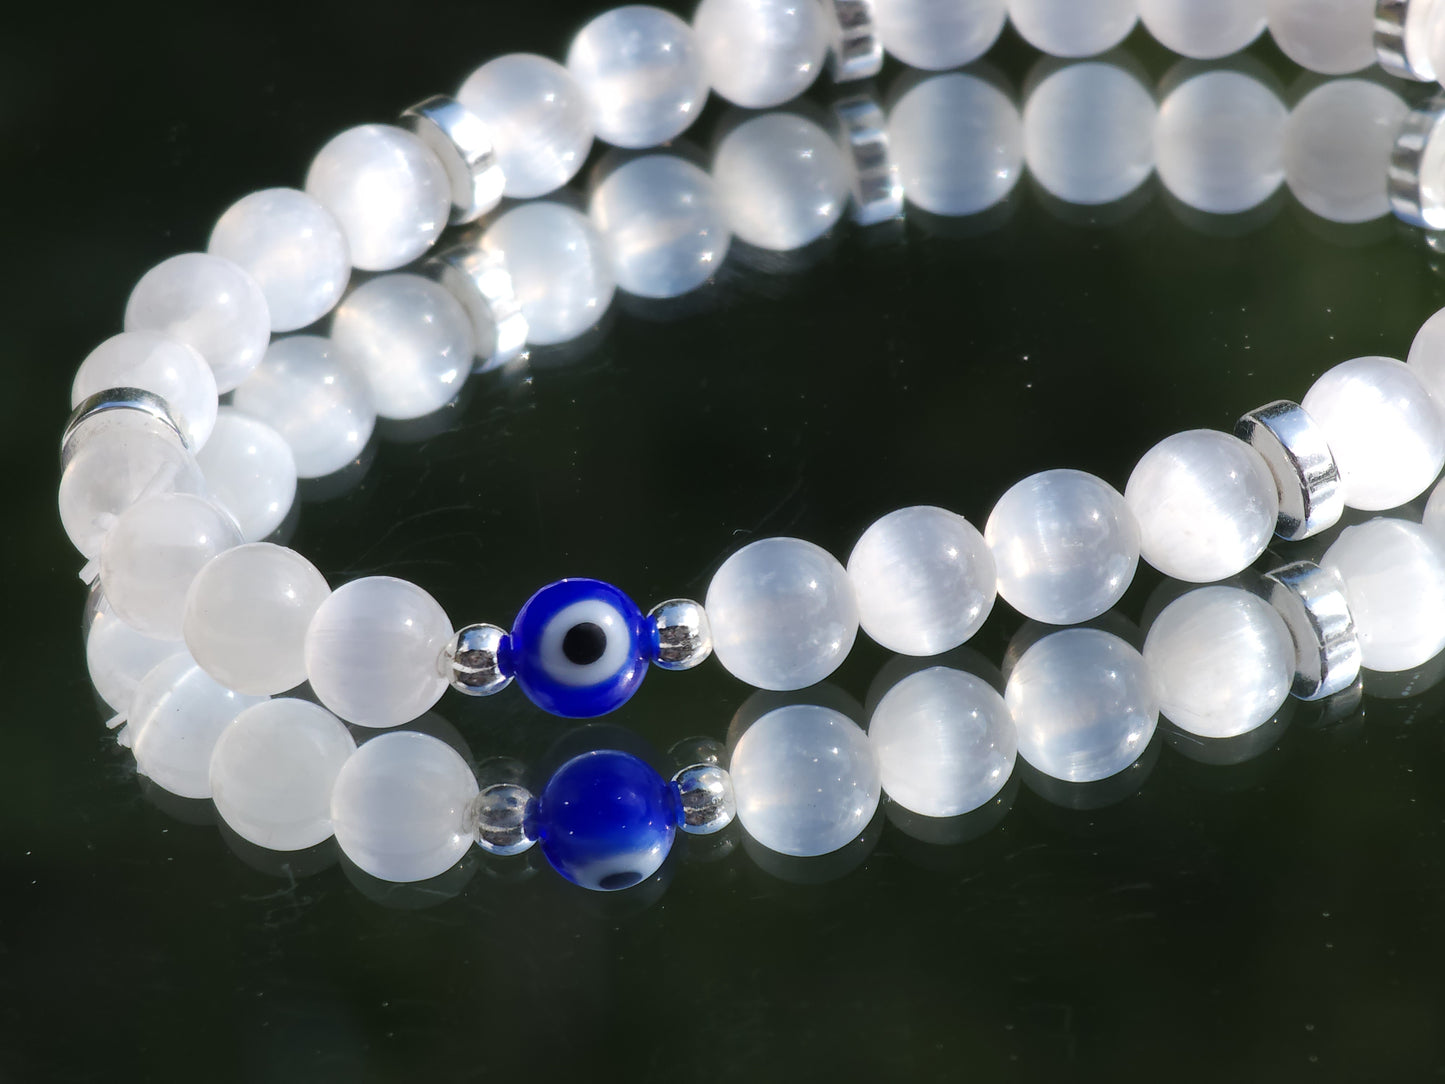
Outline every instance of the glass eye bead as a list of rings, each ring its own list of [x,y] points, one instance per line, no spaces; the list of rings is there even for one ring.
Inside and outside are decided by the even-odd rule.
[[[532,818],[534,801],[531,792],[519,783],[501,782],[483,788],[476,799],[473,808],[474,832],[478,846],[488,853],[501,856],[517,855],[529,849],[536,843],[535,825]]]
[[[498,626],[484,623],[469,625],[456,632],[443,651],[443,669],[453,689],[470,696],[487,696],[499,692],[511,683],[512,675],[507,656],[509,651],[508,634]]]
[[[528,600],[518,614],[511,632],[511,665],[518,684],[530,701],[551,714],[572,718],[589,718],[609,713],[625,703],[639,687],[647,670],[651,636],[647,621],[635,603],[615,586],[594,579],[568,578],[543,587]]]
[[[677,798],[670,784],[641,759],[621,751],[603,750],[582,754],[564,763],[551,777],[538,800],[535,820],[542,853],[557,872],[579,886],[598,891],[622,890],[644,881],[661,867],[672,845],[678,821]]]
[[[679,799],[678,826],[686,833],[702,835],[711,834],[726,828],[736,816],[736,801],[729,771],[714,764],[696,764],[685,768],[675,774],[672,780]]]
[[[706,612],[701,604],[688,599],[674,599],[659,604],[649,611],[648,618],[652,640],[652,661],[663,670],[690,670],[706,660],[712,652],[712,635]]]

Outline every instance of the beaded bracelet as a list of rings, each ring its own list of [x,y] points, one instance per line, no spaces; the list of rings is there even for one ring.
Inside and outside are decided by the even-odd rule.
[[[1151,632],[1158,644],[1208,628],[1256,678],[1221,710],[1188,675],[1151,676],[1144,655],[1098,629],[1054,634],[1020,659],[1004,698],[977,680],[934,675],[929,692],[983,728],[964,797],[955,765],[907,798],[922,759],[912,711],[880,712],[868,737],[845,715],[796,707],[760,719],[724,769],[715,756],[684,767],[669,785],[636,756],[604,749],[563,764],[536,801],[516,782],[480,788],[463,761],[434,738],[399,732],[357,746],[344,726],[395,727],[427,711],[447,688],[490,695],[513,680],[542,709],[571,718],[606,714],[635,694],[649,663],[685,670],[715,652],[732,674],[763,689],[796,690],[826,678],[845,658],[859,627],[900,654],[934,655],[965,642],[986,619],[996,594],[1037,621],[1068,625],[1098,617],[1122,597],[1139,559],[1191,583],[1227,579],[1256,561],[1273,533],[1303,539],[1335,523],[1344,507],[1389,509],[1422,493],[1445,464],[1445,428],[1429,389],[1441,386],[1439,328],[1427,324],[1409,364],[1363,357],[1328,370],[1299,404],[1277,402],[1244,416],[1236,436],[1200,430],[1169,437],[1144,456],[1122,495],[1094,476],[1063,469],[1025,478],[1001,498],[983,531],[936,507],[902,508],[867,529],[847,565],[801,539],[767,538],[735,552],[715,574],[704,604],[672,599],[645,615],[622,591],[596,580],[567,579],[540,589],[509,630],[479,623],[457,631],[425,591],[389,576],[359,579],[334,590],[298,553],[264,542],[281,500],[248,514],[242,470],[206,466],[219,391],[233,391],[230,440],[315,477],[345,466],[368,437],[377,405],[408,418],[442,406],[461,372],[421,388],[372,364],[358,380],[347,351],[364,352],[365,318],[339,312],[330,337],[266,338],[313,324],[341,299],[350,271],[397,268],[424,254],[445,225],[487,215],[502,196],[544,195],[576,174],[595,132],[621,146],[648,146],[681,133],[711,89],[745,106],[776,104],[807,88],[821,61],[827,11],[835,15],[834,70],[846,78],[872,73],[882,58],[863,3],[790,6],[703,0],[693,26],[652,8],[622,8],[595,19],[574,41],[566,69],[536,56],[501,57],[473,73],[454,99],[429,99],[404,114],[412,131],[373,125],[341,133],[316,156],[304,193],[280,188],[247,196],[220,218],[207,253],[175,257],[143,276],[127,305],[126,332],[95,350],[76,378],[77,411],[63,438],[62,516],[77,548],[97,563],[109,614],[140,633],[186,646],[150,670],[134,691],[127,735],[143,771],[177,794],[214,798],[224,818],[246,838],[279,849],[309,846],[332,833],[360,868],[391,880],[417,880],[444,871],[472,842],[508,854],[539,840],[554,867],[588,888],[620,888],[649,876],[665,857],[675,827],[711,832],[738,813],[757,840],[785,854],[820,854],[843,845],[873,816],[881,788],[922,815],[950,816],[987,801],[1009,776],[1016,747],[1038,771],[1073,782],[1106,778],[1128,766],[1152,735],[1160,705],[1183,728],[1215,737],[1263,724],[1288,692],[1322,698],[1351,685],[1361,665],[1406,670],[1445,646],[1437,621],[1398,636],[1378,611],[1403,604],[1396,568],[1445,577],[1445,561],[1424,529],[1392,520],[1350,529],[1317,566],[1299,562],[1271,575],[1270,605],[1224,587],[1197,592]],[[598,235],[585,218],[557,204],[529,204],[504,213],[479,238],[438,256],[435,275],[464,305],[488,365],[585,331],[612,294]],[[906,186],[887,143],[908,113],[901,101],[889,123],[864,99],[837,109],[858,221],[895,218]],[[1412,113],[1394,147],[1389,194],[1401,216],[1427,222],[1424,170],[1438,113]],[[750,141],[723,142],[713,172],[724,176],[786,165],[798,148],[800,117],[755,117]],[[777,250],[800,246],[833,222],[765,221],[729,206],[728,222],[740,239]],[[1068,54],[1070,19],[1021,2],[1010,9],[1022,34]],[[898,41],[942,43],[938,25],[894,20]],[[1115,699],[1108,720],[1082,718],[1089,688]],[[323,706],[269,697],[307,680]],[[189,737],[192,763],[172,772],[177,726]],[[938,203],[949,214],[976,210],[950,191]],[[884,45],[895,5],[877,5]],[[730,61],[744,47],[760,61],[744,71]],[[820,779],[799,781],[800,763],[823,767]],[[1381,4],[1403,29],[1407,6]],[[829,809],[814,798],[845,782]],[[556,256],[583,250],[586,267]]]

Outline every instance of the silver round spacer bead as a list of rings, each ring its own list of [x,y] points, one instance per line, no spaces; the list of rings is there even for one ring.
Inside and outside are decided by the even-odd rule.
[[[472,803],[471,826],[478,846],[490,854],[505,856],[523,853],[537,842],[530,823],[532,793],[525,787],[516,783],[496,783],[482,789]]]
[[[685,832],[702,835],[711,834],[721,830],[731,823],[736,814],[736,801],[730,773],[720,766],[711,764],[698,764],[684,768],[672,777],[680,799],[679,825]]]
[[[442,672],[454,689],[471,696],[491,695],[505,688],[512,680],[510,673],[504,671],[501,656],[508,641],[508,632],[492,624],[472,624],[457,631],[444,649],[441,662]]]
[[[482,120],[455,99],[438,94],[402,111],[402,121],[437,155],[447,175],[452,193],[451,223],[471,222],[495,208],[501,200],[505,181],[490,134]]]
[[[1300,405],[1286,400],[1279,400],[1251,411],[1239,419],[1234,434],[1261,455],[1275,481],[1279,497],[1276,533],[1287,540],[1299,540],[1316,534],[1335,524],[1344,512],[1343,492],[1336,463],[1320,426]]]
[[[673,765],[680,769],[699,765],[712,766],[722,766],[727,756],[725,743],[704,735],[680,739],[669,748],[668,755]]]
[[[702,604],[686,599],[673,599],[658,604],[649,611],[648,619],[654,633],[655,647],[653,662],[661,668],[669,670],[685,670],[697,666],[711,654],[713,645],[710,625]]]

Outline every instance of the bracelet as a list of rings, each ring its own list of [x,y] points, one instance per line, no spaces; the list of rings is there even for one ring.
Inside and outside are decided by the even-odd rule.
[[[728,671],[761,689],[796,690],[826,678],[846,656],[859,628],[900,654],[934,655],[964,643],[986,619],[997,593],[1024,615],[1057,625],[1090,621],[1118,602],[1141,555],[1164,573],[1199,584],[1233,577],[1258,559],[1273,533],[1303,539],[1335,523],[1344,507],[1390,509],[1425,491],[1445,463],[1445,428],[1434,401],[1440,328],[1426,324],[1409,363],[1360,357],[1327,371],[1299,404],[1276,402],[1244,416],[1237,437],[1198,429],[1166,439],[1142,458],[1123,494],[1079,470],[1045,471],[1015,485],[979,531],[942,508],[902,508],[868,528],[845,566],[811,543],[779,537],[745,545],[718,568],[703,604],[671,599],[646,614],[612,585],[567,579],[538,590],[507,631],[489,624],[454,630],[439,605],[418,587],[386,576],[359,579],[334,590],[300,554],[261,541],[290,504],[285,479],[329,474],[354,459],[382,407],[405,419],[442,406],[466,371],[460,347],[433,351],[451,366],[427,387],[373,365],[359,378],[348,358],[366,352],[367,314],[410,302],[462,310],[491,364],[506,363],[524,346],[570,340],[593,324],[613,292],[600,237],[585,218],[558,204],[518,205],[436,263],[441,284],[373,280],[353,291],[326,339],[302,335],[266,344],[271,331],[306,328],[341,299],[351,268],[390,270],[424,255],[446,222],[484,216],[502,195],[544,195],[576,174],[596,131],[622,146],[647,146],[679,134],[711,88],[746,106],[805,90],[822,59],[797,63],[790,44],[766,40],[782,9],[705,0],[693,26],[649,8],[618,8],[583,29],[564,68],[535,56],[502,57],[473,73],[455,99],[430,99],[407,112],[414,132],[374,125],[341,133],[316,156],[304,193],[280,188],[245,197],[220,218],[207,253],[172,258],[142,277],[127,307],[126,332],[97,348],[76,376],[77,411],[63,438],[62,517],[75,544],[97,563],[109,616],[154,639],[186,642],[135,685],[126,733],[143,772],[180,795],[208,797],[242,836],[281,849],[309,846],[332,833],[361,868],[393,881],[434,877],[471,844],[507,854],[538,841],[556,869],[589,888],[621,888],[652,875],[678,827],[716,831],[737,812],[754,838],[783,854],[822,854],[846,844],[874,814],[882,788],[915,813],[949,817],[988,801],[1010,775],[1016,748],[1035,769],[1072,782],[1106,778],[1128,766],[1151,737],[1160,707],[1184,730],[1220,737],[1265,723],[1288,693],[1325,697],[1353,684],[1360,665],[1408,670],[1445,647],[1445,631],[1431,614],[1402,629],[1398,612],[1445,569],[1428,532],[1397,520],[1350,528],[1317,566],[1299,562],[1271,575],[1270,602],[1221,586],[1186,595],[1154,624],[1155,656],[1199,637],[1228,647],[1221,673],[1250,674],[1245,703],[1207,703],[1219,676],[1150,672],[1145,654],[1099,629],[1072,629],[1043,639],[1017,662],[1004,698],[981,682],[946,670],[883,699],[867,737],[846,715],[800,704],[762,717],[735,748],[729,772],[714,754],[683,767],[670,784],[631,754],[601,749],[562,764],[536,801],[517,783],[479,784],[446,745],[416,733],[385,734],[358,747],[338,718],[364,727],[395,727],[427,711],[447,687],[489,695],[515,679],[534,704],[563,717],[595,717],[635,694],[649,663],[685,670],[715,652]],[[850,181],[860,221],[896,216],[904,191],[952,215],[983,209],[977,192],[910,184],[908,164],[891,165],[878,107],[853,101],[837,113],[856,170]],[[713,172],[724,178],[783,166],[812,135],[799,117],[775,113],[748,120],[720,145]],[[1426,219],[1418,174],[1437,114],[1399,109],[1407,131],[1393,147],[1390,197],[1403,216]],[[725,224],[760,248],[796,249],[833,223],[763,216],[729,204]],[[959,715],[982,727],[966,765],[930,763],[916,725],[934,699],[950,705],[944,733],[958,743]],[[995,105],[971,75],[920,84],[914,110],[952,106],[960,88],[980,109]],[[308,680],[320,701],[264,700]],[[665,81],[643,79],[651,47],[667,56]],[[240,467],[204,455],[222,431]],[[738,35],[766,62],[737,71]],[[905,96],[888,121],[894,137],[910,118]],[[785,17],[825,25],[809,4]],[[273,500],[247,504],[248,477]],[[625,212],[601,197],[592,218]],[[1024,36],[1032,4],[1012,7]],[[216,410],[217,391],[232,391],[232,411]],[[719,259],[727,239],[702,231]],[[834,48],[838,68],[860,40]],[[169,762],[184,737],[190,763]]]

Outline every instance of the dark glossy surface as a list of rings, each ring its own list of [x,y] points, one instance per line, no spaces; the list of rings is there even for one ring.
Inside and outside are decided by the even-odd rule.
[[[278,861],[217,828],[208,804],[172,800],[142,780],[107,732],[86,681],[78,627],[84,593],[54,509],[56,447],[75,365],[118,326],[129,286],[163,256],[201,247],[218,212],[250,189],[299,181],[311,154],[332,133],[454,86],[483,58],[516,49],[559,55],[591,5],[486,3],[190,6],[170,12],[27,5],[0,36],[6,230],[4,443],[8,780],[0,793],[0,1078],[18,1080],[659,1079],[1416,1080],[1442,1073],[1445,766],[1440,673],[1368,684],[1360,708],[1331,720],[1300,704],[1272,746],[1222,766],[1167,732],[1109,792],[1077,793],[1023,773],[998,806],[939,827],[882,812],[859,843],[829,858],[790,864],[728,833],[679,842],[658,876],[623,894],[587,894],[548,872],[540,857],[469,861],[425,887],[374,883],[324,847]],[[843,555],[873,517],[906,503],[944,503],[981,524],[995,498],[1026,472],[1075,465],[1122,485],[1136,456],[1169,431],[1230,426],[1250,406],[1303,394],[1314,373],[1351,355],[1404,354],[1414,330],[1445,298],[1421,238],[1389,220],[1346,229],[1323,224],[1281,193],[1248,222],[1218,229],[1178,209],[1153,180],[1124,207],[1090,216],[1056,205],[1025,179],[1006,206],[974,223],[914,215],[896,238],[839,237],[759,272],[738,254],[676,321],[624,300],[580,347],[537,354],[530,371],[479,378],[433,432],[383,427],[368,474],[348,493],[311,486],[292,541],[334,582],[373,572],[409,577],[436,594],[456,623],[509,620],[534,589],[565,574],[604,577],[640,602],[704,594],[709,572],[744,539],[796,533]],[[461,744],[478,761],[509,754],[544,769],[603,744],[652,758],[681,736],[737,730],[761,704],[712,662],[692,673],[659,673],[599,731],[545,716],[514,689],[478,702],[451,694],[419,726]],[[885,654],[862,639],[820,702],[870,704]],[[997,666],[1020,622],[1001,605],[971,647]],[[1013,88],[1024,86],[1036,57],[1008,36],[993,59]],[[1122,605],[1124,634],[1161,605],[1144,571]],[[1297,101],[1303,78],[1265,41],[1251,51]],[[1128,44],[1155,83],[1175,62],[1138,32]],[[714,103],[691,138],[705,149],[724,112]],[[687,457],[666,444],[688,433]]]

